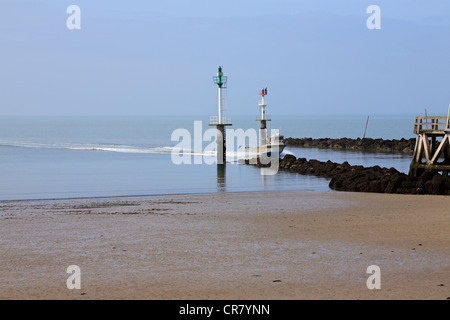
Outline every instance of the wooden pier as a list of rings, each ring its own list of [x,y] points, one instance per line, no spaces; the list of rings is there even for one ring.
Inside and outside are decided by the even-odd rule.
[[[448,117],[430,116],[424,117],[415,117],[414,132],[417,136],[413,157],[410,167],[409,175],[417,177],[421,175],[424,171],[429,171],[441,173],[446,176],[448,176],[450,171],[450,138],[449,121]]]

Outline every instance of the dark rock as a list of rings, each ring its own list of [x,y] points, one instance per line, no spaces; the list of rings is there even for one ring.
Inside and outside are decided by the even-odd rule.
[[[391,174],[390,177],[389,181],[384,192],[387,193],[395,193],[397,188],[402,184],[402,182],[406,180],[406,177],[397,172],[398,173]]]
[[[299,139],[295,138],[287,138],[285,141],[287,145],[299,147],[312,148],[320,148],[344,150],[354,150],[361,151],[380,152],[395,153],[412,154],[415,144],[415,138],[408,139],[390,140],[366,138],[362,139],[360,138],[354,139],[344,138],[336,139],[324,138],[320,139],[304,138]]]
[[[434,175],[431,180],[426,181],[424,186],[425,186],[425,194],[442,195],[447,194],[447,190],[445,190],[446,183],[445,181],[445,177],[438,175]]]
[[[411,194],[425,194],[450,195],[450,177],[426,171],[418,178],[407,175],[393,168],[382,168],[378,166],[369,167],[357,166],[352,166],[347,162],[340,164],[330,161],[324,162],[313,159],[308,161],[306,158],[297,158],[292,155],[286,155],[279,163],[280,170],[285,170],[301,174],[318,176],[330,179],[329,186],[332,190],[344,191],[363,192],[386,193]],[[360,143],[367,143],[371,141],[370,139],[363,139]],[[262,166],[258,162],[255,166]],[[244,162],[249,165],[249,160]],[[401,143],[397,141],[393,143]]]
[[[381,181],[379,180],[375,180],[370,182],[368,188],[368,192],[372,192],[379,193],[381,192]]]

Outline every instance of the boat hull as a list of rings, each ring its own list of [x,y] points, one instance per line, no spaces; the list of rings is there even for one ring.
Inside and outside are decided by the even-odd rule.
[[[245,150],[249,155],[253,155],[270,157],[274,154],[280,155],[283,151],[286,145],[282,144],[278,144],[276,145],[267,145],[255,147],[246,147]]]

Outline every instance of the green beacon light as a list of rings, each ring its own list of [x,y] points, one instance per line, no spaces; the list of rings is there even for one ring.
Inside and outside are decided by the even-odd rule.
[[[219,88],[226,88],[227,78],[227,76],[223,76],[222,66],[219,66],[217,74],[217,76],[214,76],[213,79],[214,83],[218,85]]]

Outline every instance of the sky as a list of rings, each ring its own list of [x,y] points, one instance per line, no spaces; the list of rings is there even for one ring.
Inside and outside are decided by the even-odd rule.
[[[258,113],[258,90],[268,86],[267,112],[272,115],[340,115],[407,114],[423,115],[426,108],[429,115],[447,115],[450,96],[450,2],[446,0],[233,0],[221,1],[201,0],[130,1],[82,0],[0,0],[0,115],[61,115],[78,116],[101,115],[217,115],[217,88],[212,79],[220,64],[228,78],[226,115],[253,115]],[[66,11],[70,5],[79,5],[81,12],[81,30],[68,30],[66,22],[70,15]],[[371,14],[365,12],[370,5],[379,5],[381,12],[381,29],[369,30],[365,24]]]

